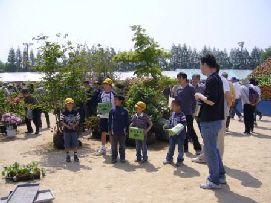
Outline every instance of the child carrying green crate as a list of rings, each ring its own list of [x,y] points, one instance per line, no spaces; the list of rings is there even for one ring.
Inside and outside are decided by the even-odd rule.
[[[102,91],[99,99],[100,103],[98,105],[98,110],[99,116],[101,119],[100,125],[101,135],[101,147],[96,154],[97,156],[106,155],[106,148],[105,146],[106,142],[106,138],[108,131],[108,125],[109,111],[116,106],[114,106],[114,97],[116,94],[112,90],[113,81],[109,78],[107,78],[103,81],[103,85],[104,91]],[[109,134],[109,138],[110,144],[112,139],[112,138]]]
[[[186,118],[183,112],[181,112],[181,101],[177,100],[173,100],[172,103],[171,107],[173,112],[170,119],[169,125],[164,128],[169,129],[170,133],[169,144],[169,149],[167,154],[166,159],[163,163],[164,165],[172,163],[175,149],[175,145],[178,144],[178,150],[179,154],[178,154],[176,166],[181,166],[183,162],[184,148],[184,141],[186,138],[186,133],[185,129],[186,123]],[[175,135],[174,132],[178,132]]]
[[[148,158],[147,153],[147,135],[151,128],[152,128],[153,124],[152,122],[146,113],[143,112],[146,110],[146,105],[144,102],[140,101],[135,104],[135,108],[137,113],[133,116],[132,121],[130,126],[132,127],[136,127],[140,129],[143,129],[144,139],[142,140],[136,140],[136,158],[135,162],[140,162],[142,163],[147,162]],[[141,150],[143,153],[143,160],[142,157]]]

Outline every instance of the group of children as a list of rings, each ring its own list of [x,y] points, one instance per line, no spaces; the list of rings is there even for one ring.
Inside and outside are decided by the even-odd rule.
[[[153,125],[152,121],[145,112],[147,107],[145,103],[139,100],[135,105],[136,114],[132,118],[130,123],[128,111],[123,107],[125,98],[120,95],[116,95],[112,90],[113,81],[108,78],[104,80],[103,85],[104,90],[100,96],[100,103],[112,103],[112,108],[109,113],[102,114],[98,112],[101,119],[100,125],[101,135],[101,140],[102,144],[96,155],[99,156],[107,154],[105,146],[107,132],[109,135],[109,139],[111,143],[112,161],[113,164],[117,162],[118,154],[119,151],[120,163],[125,163],[125,141],[129,131],[129,127],[136,127],[143,130],[144,138],[143,140],[136,140],[136,157],[135,162],[143,163],[148,161],[147,148],[147,136]],[[79,113],[74,109],[74,102],[72,98],[67,98],[65,101],[65,111],[61,113],[60,120],[64,128],[63,130],[66,154],[66,161],[70,163],[71,159],[69,153],[70,148],[74,150],[74,161],[76,162],[80,161],[77,155],[78,140],[78,136],[76,132],[76,127],[79,123],[80,117]],[[179,133],[169,137],[169,149],[164,164],[168,164],[172,163],[176,143],[178,146],[178,154],[176,166],[181,166],[183,161],[184,149],[184,141],[186,138],[186,117],[181,111],[181,101],[175,100],[171,104],[172,114],[169,122],[165,128],[170,129],[179,124],[182,124],[185,128]],[[119,144],[119,150],[117,149]]]

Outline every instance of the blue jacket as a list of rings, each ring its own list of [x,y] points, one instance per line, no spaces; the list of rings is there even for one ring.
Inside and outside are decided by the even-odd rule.
[[[125,136],[125,132],[128,133],[129,129],[129,115],[127,110],[123,107],[116,107],[112,108],[109,114],[109,124],[108,122],[109,127],[109,131],[113,131],[113,136]]]
[[[195,91],[194,87],[193,87],[188,84],[186,87],[178,90],[178,95],[174,98],[180,100],[182,103],[182,112],[186,115],[193,115],[195,111],[196,104],[195,95]]]
[[[175,136],[179,136],[183,139],[186,139],[186,117],[183,112],[178,113],[174,113],[174,111],[171,115],[169,125],[165,128],[170,129],[174,127],[178,124],[180,123],[184,125],[184,129],[179,135],[175,135]]]

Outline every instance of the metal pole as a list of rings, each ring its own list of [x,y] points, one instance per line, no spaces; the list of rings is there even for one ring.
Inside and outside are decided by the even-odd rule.
[[[240,66],[242,70],[243,68],[243,59],[242,52],[244,44],[244,42],[239,42],[238,44],[241,48],[240,61]]]
[[[28,53],[29,47],[33,45],[33,43],[24,43],[22,44],[26,46],[27,57],[27,61],[26,68],[28,72],[30,70],[29,61]]]

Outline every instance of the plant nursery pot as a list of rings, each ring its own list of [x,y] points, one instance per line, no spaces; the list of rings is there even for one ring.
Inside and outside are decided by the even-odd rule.
[[[63,132],[57,131],[59,132],[54,133],[53,138],[54,147],[58,149],[65,149],[64,146],[64,137]],[[78,139],[79,145],[80,148],[82,146],[82,142],[79,140]]]
[[[6,126],[0,126],[0,133],[6,133]]]
[[[64,149],[64,140],[63,133],[59,131],[57,132],[53,135],[53,139],[54,147],[58,149]]]
[[[33,179],[40,179],[40,173],[36,174],[34,174],[33,177]]]
[[[15,138],[16,136],[16,130],[14,129],[8,130],[7,128],[7,138]]]
[[[19,174],[17,177],[17,181],[26,181],[31,179],[30,174]]]

